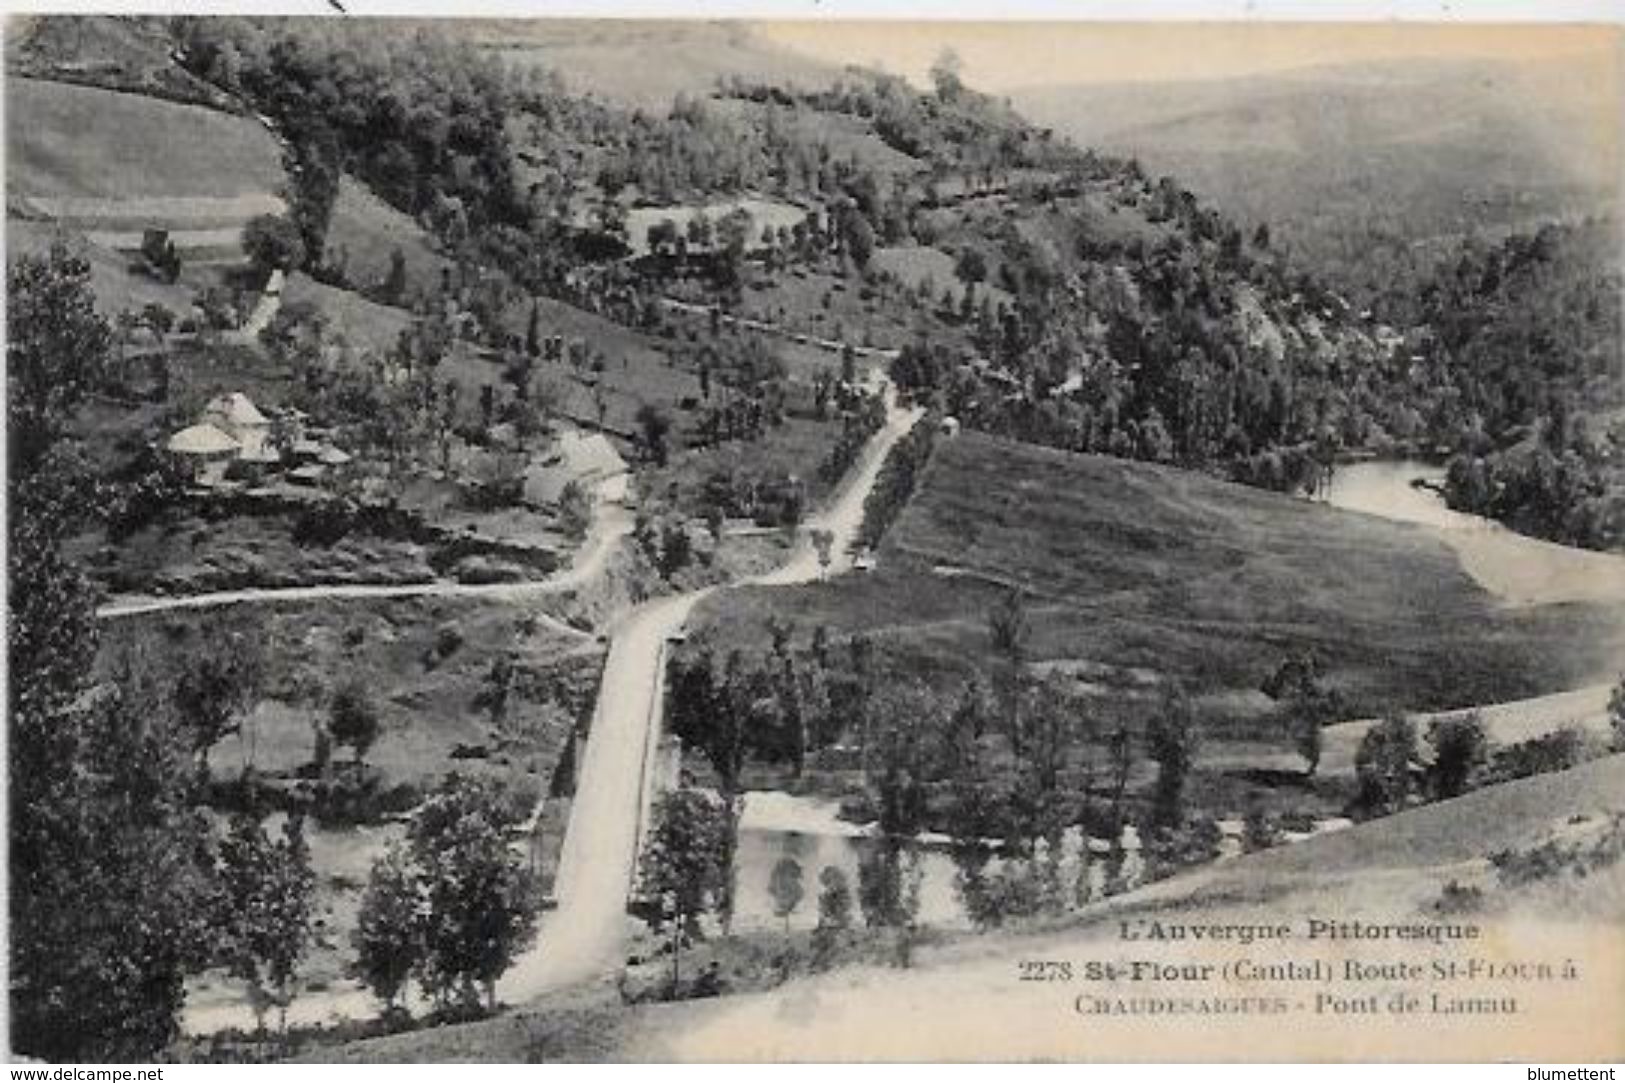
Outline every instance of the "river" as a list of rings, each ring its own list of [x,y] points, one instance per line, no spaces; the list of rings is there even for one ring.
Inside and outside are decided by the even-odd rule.
[[[1485,589],[1509,606],[1527,606],[1567,603],[1625,603],[1625,556],[1569,547],[1523,535],[1485,518],[1449,509],[1440,493],[1430,486],[1443,483],[1444,468],[1416,460],[1378,460],[1341,466],[1334,474],[1324,500],[1334,507],[1426,527],[1455,551],[1463,569]],[[1430,484],[1423,487],[1412,483],[1419,480]]]
[[[1379,460],[1342,465],[1334,473],[1324,498],[1327,503],[1344,509],[1442,529],[1500,529],[1499,525],[1480,517],[1450,509],[1439,492],[1432,487],[1444,483],[1445,471],[1442,467],[1416,460]]]

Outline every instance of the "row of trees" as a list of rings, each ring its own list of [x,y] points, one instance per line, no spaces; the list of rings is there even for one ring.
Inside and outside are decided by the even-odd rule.
[[[727,908],[735,888],[732,861],[733,813],[713,791],[684,788],[665,794],[654,808],[650,835],[639,858],[639,895],[652,929],[669,937],[664,949],[671,959],[671,973],[664,999],[721,993],[721,979],[701,974],[688,986],[683,985],[682,954],[687,944],[703,937],[702,919]],[[855,908],[868,929],[893,936],[894,961],[905,966],[918,931],[921,873],[918,853],[909,840],[887,839],[866,850],[859,865],[856,892],[845,870],[833,865],[819,869],[815,903],[818,917],[812,938],[815,967],[831,963],[853,928]],[[789,933],[791,919],[807,897],[806,869],[788,855],[773,865],[767,887],[776,913]]]
[[[1011,594],[988,615],[992,674],[971,676],[953,692],[881,682],[870,639],[853,635],[840,651],[820,626],[803,653],[794,649],[789,625],[770,623],[771,649],[755,658],[736,649],[720,667],[708,642],[700,641],[671,661],[668,716],[674,733],[709,762],[719,792],[731,808],[747,760],[782,765],[799,774],[814,752],[838,745],[856,749],[882,833],[908,839],[928,825],[960,837],[974,847],[996,838],[1019,850],[1080,823],[1112,836],[1132,818],[1129,776],[1141,750],[1159,767],[1146,818],[1154,825],[1176,829],[1185,819],[1185,784],[1191,772],[1199,727],[1189,701],[1174,689],[1157,706],[1107,721],[1098,705],[1082,702],[1056,680],[1035,680],[1029,670],[1032,629],[1021,597]]]
[[[1423,730],[1409,717],[1393,716],[1375,723],[1363,736],[1355,757],[1359,788],[1355,805],[1370,816],[1398,811],[1417,801],[1453,798],[1485,783],[1568,769],[1598,755],[1625,750],[1625,681],[1623,677],[1612,693],[1608,706],[1609,735],[1603,739],[1572,725],[1506,746],[1495,746],[1478,711],[1440,717]]]

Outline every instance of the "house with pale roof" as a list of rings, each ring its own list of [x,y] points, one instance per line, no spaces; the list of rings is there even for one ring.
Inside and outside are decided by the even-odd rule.
[[[242,452],[242,446],[237,440],[217,426],[205,421],[182,430],[172,435],[165,445],[166,450],[190,467],[198,483],[209,485],[219,484],[224,478],[226,469]]]
[[[271,422],[246,395],[239,391],[216,396],[203,409],[201,421],[213,425],[237,441],[247,457],[256,459],[263,451],[271,430]]]

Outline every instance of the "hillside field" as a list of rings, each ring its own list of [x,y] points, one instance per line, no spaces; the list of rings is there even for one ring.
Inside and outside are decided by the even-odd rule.
[[[991,664],[986,616],[1005,591],[1018,586],[1026,593],[1033,662],[1081,680],[1080,689],[1120,699],[1154,696],[1163,680],[1176,677],[1196,697],[1211,728],[1238,739],[1259,735],[1255,722],[1271,705],[1258,686],[1288,655],[1307,648],[1321,657],[1327,680],[1361,717],[1392,709],[1446,709],[1562,690],[1609,673],[1625,646],[1616,612],[1590,604],[1505,609],[1462,571],[1453,553],[1424,530],[1226,483],[1171,468],[1045,450],[969,433],[939,444],[916,495],[887,536],[872,575],[798,588],[793,602],[784,593],[748,588],[710,598],[695,617],[722,647],[755,647],[770,613],[790,613],[803,631],[825,622],[839,635],[868,630],[894,670],[935,679]]]
[[[393,251],[399,248],[405,259],[407,294],[432,293],[440,288],[442,268],[449,266],[432,239],[419,224],[375,195],[364,185],[347,175],[342,178],[329,229],[325,255],[331,261],[344,254],[346,276],[359,289],[381,284],[388,276]]]
[[[7,84],[7,240],[13,252],[40,252],[60,237],[76,245],[91,264],[98,308],[108,315],[156,301],[181,314],[190,308],[195,290],[220,283],[222,271],[241,262],[240,230],[249,217],[283,210],[281,149],[269,131],[252,118],[136,94],[26,78],[11,78]],[[133,268],[144,228],[166,228],[183,259],[182,279],[171,285]]]
[[[19,78],[7,81],[7,180],[14,195],[122,200],[140,197],[228,197],[272,192],[282,183],[281,151],[272,135],[253,119],[139,95]]]

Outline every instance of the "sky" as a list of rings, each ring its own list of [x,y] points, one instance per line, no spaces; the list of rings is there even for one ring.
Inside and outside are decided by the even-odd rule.
[[[1622,50],[1625,34],[1619,26],[1545,24],[1291,23],[949,23],[844,21],[759,23],[762,35],[794,50],[838,64],[874,64],[922,83],[943,48],[951,48],[961,57],[965,82],[989,92],[1049,84],[1227,78],[1301,67],[1413,58],[1538,58]]]

